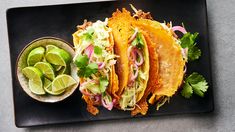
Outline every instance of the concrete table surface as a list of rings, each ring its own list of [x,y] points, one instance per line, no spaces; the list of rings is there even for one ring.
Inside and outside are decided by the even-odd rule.
[[[156,118],[144,119],[108,121],[93,122],[77,124],[58,125],[24,129],[16,128],[14,122],[11,76],[9,51],[6,18],[6,8],[25,6],[48,5],[68,3],[86,2],[83,0],[0,0],[0,74],[0,132],[14,132],[18,131],[22,132],[27,131],[43,132],[50,131],[74,131],[97,132],[105,132],[132,131],[134,132],[143,131],[147,132],[152,131],[156,132],[159,131],[172,131],[176,132],[193,131],[209,131],[213,132],[217,131],[226,132],[235,131],[235,57],[235,0],[207,0],[208,9],[210,40],[211,47],[212,67],[214,88],[215,108],[215,112],[206,114],[184,115],[162,116]]]

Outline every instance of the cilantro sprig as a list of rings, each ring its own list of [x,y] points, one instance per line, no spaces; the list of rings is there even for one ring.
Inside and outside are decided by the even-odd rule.
[[[204,77],[198,73],[196,72],[194,72],[185,79],[185,84],[184,82],[183,88],[181,92],[181,95],[186,98],[190,98],[191,97],[193,93],[201,97],[204,97],[204,93],[206,92],[208,88],[208,84]]]
[[[197,46],[196,44],[198,43],[195,42],[198,35],[198,33],[197,32],[193,34],[192,34],[189,32],[185,34],[184,35],[180,40],[182,49],[183,48],[188,48],[188,55],[187,53],[188,59],[189,61],[193,61],[199,59],[199,58],[201,55],[201,51]]]
[[[77,73],[79,77],[87,77],[91,76],[91,75],[96,73],[98,70],[98,65],[95,63],[89,63],[88,65],[89,59],[87,55],[80,55],[76,58],[75,63],[78,68],[79,68],[78,73]]]

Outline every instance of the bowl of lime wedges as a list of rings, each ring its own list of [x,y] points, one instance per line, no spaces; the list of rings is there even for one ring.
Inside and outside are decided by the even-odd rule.
[[[17,77],[21,86],[26,93],[32,98],[41,102],[45,102],[52,103],[61,101],[70,96],[75,91],[78,86],[78,77],[76,73],[77,71],[76,66],[72,63],[72,59],[75,53],[72,47],[65,41],[61,39],[53,37],[43,37],[33,41],[26,45],[19,55],[17,61],[16,71]]]

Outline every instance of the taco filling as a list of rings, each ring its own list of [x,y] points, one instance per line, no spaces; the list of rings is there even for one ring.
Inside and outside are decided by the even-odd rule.
[[[129,38],[128,43],[128,48],[127,53],[129,61],[129,75],[128,84],[123,93],[119,102],[121,109],[126,110],[133,110],[137,104],[137,103],[141,98],[146,87],[146,82],[148,79],[149,69],[147,65],[149,65],[146,61],[148,62],[148,52],[144,52],[147,50],[147,46],[143,36],[142,33],[137,29],[139,28],[135,28],[134,30],[133,28],[133,35]]]
[[[78,31],[73,34],[76,54],[74,58],[74,63],[78,66],[78,71],[77,73],[80,78],[80,87],[79,89],[83,95],[83,97],[89,105],[102,105],[109,110],[113,109],[113,104],[115,101],[108,89],[111,84],[113,73],[115,73],[113,68],[116,63],[116,56],[113,52],[113,43],[112,38],[111,29],[107,27],[107,23],[108,19],[103,22],[98,20],[97,22],[93,23],[89,22],[85,22],[83,25],[78,27]]]

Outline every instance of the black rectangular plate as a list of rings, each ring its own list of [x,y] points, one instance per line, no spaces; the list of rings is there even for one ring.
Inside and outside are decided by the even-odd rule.
[[[199,38],[197,41],[199,46],[202,51],[202,57],[197,61],[188,64],[188,73],[196,71],[204,75],[210,86],[204,98],[194,96],[190,99],[185,99],[177,93],[176,95],[172,97],[170,103],[165,105],[158,111],[152,106],[145,117],[174,114],[187,113],[196,113],[209,112],[213,110],[213,98],[211,74],[210,58],[208,36],[207,14],[206,7],[206,0],[146,0],[135,0],[131,1],[119,2],[116,1],[89,3],[71,4],[64,5],[46,6],[32,7],[12,8],[7,11],[7,18],[9,38],[9,42],[11,63],[12,75],[15,118],[15,123],[17,127],[25,127],[43,125],[63,123],[79,122],[101,120],[116,119],[131,118],[130,113],[116,110],[109,111],[103,108],[100,108],[100,114],[93,116],[86,111],[86,106],[78,90],[71,96],[62,102],[51,104],[43,103],[33,100],[22,90],[15,74],[16,59],[20,52],[27,43],[37,38],[45,36],[52,36],[61,38],[72,44],[72,35],[76,30],[76,24],[82,24],[84,19],[87,19],[91,21],[102,20],[106,17],[110,17],[112,13],[118,8],[124,7],[130,10],[129,4],[132,3],[135,7],[146,11],[150,11],[153,17],[160,22],[167,21],[167,22],[172,21],[174,25],[179,25],[183,22],[188,31],[193,32],[199,32]]]

